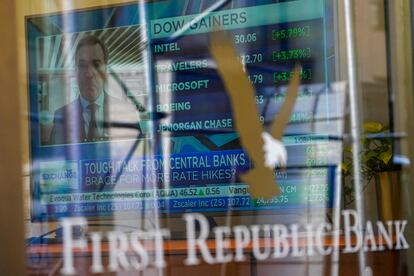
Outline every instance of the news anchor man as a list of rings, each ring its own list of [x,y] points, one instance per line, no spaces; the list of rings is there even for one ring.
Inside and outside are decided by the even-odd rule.
[[[133,104],[126,100],[122,100],[109,95],[107,92],[107,82],[108,76],[107,72],[108,56],[108,52],[103,42],[95,36],[91,35],[85,35],[76,46],[75,55],[76,76],[79,89],[79,97],[73,101],[55,111],[53,125],[49,141],[50,144],[61,144],[82,143],[102,141],[117,139],[125,139],[139,136],[139,118],[137,110]],[[128,128],[120,127],[120,125],[128,125]]]

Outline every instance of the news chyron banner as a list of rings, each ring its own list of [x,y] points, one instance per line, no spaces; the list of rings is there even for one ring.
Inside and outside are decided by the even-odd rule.
[[[331,208],[337,168],[341,161],[344,103],[344,88],[335,84],[335,40],[333,30],[334,13],[331,1],[323,0],[269,1],[177,1],[148,1],[143,9],[134,4],[113,6],[26,18],[30,82],[29,91],[30,105],[32,216],[35,220],[77,215],[99,217],[116,212],[135,212],[157,208],[162,213],[242,211],[249,210],[278,210],[306,208]],[[274,170],[274,185],[278,185],[280,193],[273,197],[252,197],[250,186],[241,180],[242,176],[255,167],[249,154],[241,143],[234,114],[236,109],[223,81],[226,72],[218,72],[217,63],[211,53],[212,35],[220,31],[232,44],[237,54],[237,60],[255,91],[253,102],[257,109],[257,119],[265,131],[273,123],[284,103],[295,66],[300,65],[298,94],[281,142],[287,153],[287,164]]]

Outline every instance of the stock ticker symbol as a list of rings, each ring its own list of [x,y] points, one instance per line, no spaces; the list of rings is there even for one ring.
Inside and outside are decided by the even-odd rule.
[[[259,115],[256,107],[255,94],[255,90],[243,69],[243,67],[238,58],[237,52],[231,40],[221,31],[212,32],[210,44],[210,51],[217,65],[217,69],[222,79],[230,99],[235,123],[235,127],[239,135],[242,147],[247,151],[250,159],[253,163],[253,168],[241,176],[241,180],[249,185],[252,197],[256,198],[260,197],[269,198],[276,196],[280,193],[280,190],[273,173],[276,166],[280,166],[285,167],[287,160],[287,152],[285,147],[281,141],[283,136],[284,130],[288,123],[294,107],[298,94],[298,89],[300,82],[300,66],[296,66],[294,70],[290,81],[286,98],[279,112],[268,130],[264,129],[259,119]]]

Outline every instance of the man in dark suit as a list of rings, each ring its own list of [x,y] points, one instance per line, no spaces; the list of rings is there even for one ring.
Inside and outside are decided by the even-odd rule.
[[[81,39],[77,45],[75,52],[75,61],[77,81],[80,93],[79,97],[72,102],[60,108],[55,112],[54,119],[54,123],[49,140],[50,144],[62,144],[92,142],[113,139],[133,138],[139,135],[138,113],[135,107],[129,102],[114,98],[106,93],[108,53],[103,42],[96,37],[91,35],[87,35]]]

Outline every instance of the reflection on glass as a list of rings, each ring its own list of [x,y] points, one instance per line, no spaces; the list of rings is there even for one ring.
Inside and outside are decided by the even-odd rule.
[[[34,271],[56,267],[64,273],[90,274],[99,273],[135,273],[139,271],[162,274],[186,269],[224,275],[237,275],[237,267],[225,266],[229,262],[249,268],[252,275],[257,273],[269,275],[280,268],[281,275],[317,275],[329,272],[336,275],[339,262],[348,252],[344,248],[357,246],[358,238],[346,239],[354,221],[351,159],[347,159],[347,84],[340,81],[336,18],[333,0],[264,1],[150,1],[102,7],[29,17],[27,23],[31,141],[31,230],[27,248],[29,268]],[[212,33],[219,30],[232,41],[239,64],[255,91],[254,103],[263,131],[270,128],[285,102],[295,65],[301,64],[298,96],[281,140],[288,156],[286,167],[273,170],[274,184],[280,186],[280,195],[273,197],[253,197],[249,186],[241,177],[257,165],[244,147],[236,129],[235,106],[210,51]],[[378,186],[378,221],[397,220],[395,206],[390,207],[389,186],[385,180],[395,176],[381,174],[390,170],[397,159],[387,126],[370,122],[362,141],[365,147],[361,153],[364,164],[362,173],[368,177],[365,187]],[[369,251],[374,240],[380,246],[395,249],[384,232],[374,229]],[[50,257],[51,252],[63,261],[57,265]]]

